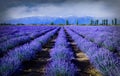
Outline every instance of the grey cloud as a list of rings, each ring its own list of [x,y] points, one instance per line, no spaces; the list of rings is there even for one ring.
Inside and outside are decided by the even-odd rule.
[[[120,0],[1,0],[0,3],[1,6],[0,9],[3,9],[16,6],[25,5],[29,5],[27,6],[31,5],[42,4],[58,4],[67,3],[71,3],[84,2],[92,2],[90,3],[95,2],[102,2],[100,1],[107,3],[105,4],[110,3],[111,4],[112,2],[113,5],[120,2]]]
[[[72,4],[82,3],[86,3],[90,4],[95,3],[100,3],[100,2],[104,3],[104,7],[107,7],[104,9],[108,10],[108,9],[113,12],[116,16],[119,16],[120,10],[119,6],[120,8],[120,0],[0,0],[0,13],[1,11],[0,16],[0,20],[4,20],[5,17],[6,19],[6,13],[5,12],[11,8],[14,7],[20,6],[35,7],[37,5],[41,6],[42,8],[44,5],[47,6],[52,5],[57,6],[62,5],[60,6],[67,5],[71,5],[72,7]]]

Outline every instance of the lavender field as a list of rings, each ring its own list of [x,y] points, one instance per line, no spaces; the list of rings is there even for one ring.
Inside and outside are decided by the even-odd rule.
[[[43,25],[45,26],[0,26],[0,76],[120,76],[120,27],[118,26],[47,26]]]

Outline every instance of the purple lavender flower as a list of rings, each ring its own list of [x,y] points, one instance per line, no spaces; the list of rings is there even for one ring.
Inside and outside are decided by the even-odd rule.
[[[115,55],[109,52],[107,49],[102,48],[100,49],[99,50],[99,51],[91,57],[91,63],[105,76],[110,76],[114,75],[115,76],[119,76],[120,74],[119,69],[120,71],[120,66],[119,68],[120,64],[120,59]]]
[[[26,42],[30,41],[30,37],[26,36],[22,36],[22,37],[11,39],[5,42],[0,44],[0,51],[5,52],[6,52],[10,49],[14,48],[14,47]]]
[[[67,62],[63,60],[62,61],[60,60],[58,61],[54,61],[48,64],[46,68],[45,75],[46,76],[75,76],[75,75],[77,71],[77,69],[75,65],[70,62]]]
[[[41,43],[40,43],[36,41],[37,39],[33,41],[29,44],[25,44],[21,46],[14,49],[10,50],[11,51],[7,53],[9,54],[7,54],[2,58],[0,60],[0,75],[2,76],[6,76],[10,75],[17,70],[23,61],[25,61],[29,60],[34,57],[35,57],[35,53],[39,50],[37,49],[41,50]],[[53,35],[54,35],[54,33],[58,30],[56,29],[52,31],[44,35],[47,35],[43,37],[47,37],[44,39],[48,40],[46,39],[49,38]],[[42,37],[38,38],[39,39]]]
[[[57,47],[56,49],[56,47],[52,49],[50,53],[50,54],[52,61],[62,60],[71,61],[73,58],[74,60],[73,51],[72,53],[71,49],[63,47]]]
[[[115,47],[113,42],[115,41],[106,40],[103,42],[103,46],[110,50],[111,51],[115,51]]]

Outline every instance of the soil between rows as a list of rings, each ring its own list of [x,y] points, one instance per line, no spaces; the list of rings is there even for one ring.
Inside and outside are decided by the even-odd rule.
[[[50,59],[50,49],[52,49],[53,48],[55,43],[55,39],[57,38],[58,34],[58,33],[54,35],[42,49],[41,51],[36,54],[36,58],[33,59],[29,61],[24,62],[22,66],[22,68],[21,68],[16,72],[11,76],[44,76],[45,70],[46,65],[49,63]],[[75,56],[75,59],[71,61],[77,66],[78,70],[76,76],[101,76],[98,71],[94,68],[93,67],[90,63],[90,62],[86,55],[80,50],[79,49],[77,46],[77,45],[68,34],[65,30],[66,36],[66,37],[72,49]]]

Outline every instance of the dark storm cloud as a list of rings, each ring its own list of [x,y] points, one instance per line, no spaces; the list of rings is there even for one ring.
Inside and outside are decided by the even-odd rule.
[[[89,3],[96,2],[103,2],[107,4],[105,5],[109,5],[113,7],[118,6],[119,9],[120,4],[120,0],[0,0],[0,7],[1,5],[0,10],[4,10],[9,8],[10,7],[18,6],[23,5],[28,5],[29,6],[39,4],[56,4],[67,3],[71,3],[84,2],[91,2]]]
[[[17,7],[26,6],[27,8],[28,9],[32,7],[34,7],[38,5],[40,6],[38,7],[43,7],[45,5],[49,7],[49,6],[53,5],[55,7],[50,7],[52,8],[56,7],[60,5],[62,5],[59,7],[65,7],[65,9],[67,5],[70,6],[72,6],[72,4],[76,5],[77,8],[77,6],[77,5],[83,4],[81,3],[86,4],[84,3],[88,4],[84,6],[86,6],[93,3],[97,5],[98,2],[98,4],[102,3],[105,4],[100,6],[104,6],[104,12],[105,10],[109,12],[109,11],[116,15],[118,18],[120,11],[120,7],[119,9],[120,5],[120,0],[0,0],[0,20],[3,20],[7,18],[8,13],[5,12],[12,8]],[[79,5],[78,7],[79,8],[80,8]],[[69,11],[68,12],[69,14]]]
[[[5,10],[11,8],[9,7],[13,7],[23,5],[28,5],[29,6],[39,4],[56,4],[67,3],[71,3],[84,2],[89,2],[93,3],[91,2],[102,1],[106,1],[104,2],[108,1],[106,2],[116,1],[116,0],[0,0],[0,7],[1,5],[0,10]],[[120,0],[117,0],[118,1]],[[113,3],[114,2],[112,2],[112,3]]]
[[[6,10],[11,9],[9,8],[20,6],[25,6],[23,5],[31,7],[36,5],[37,4],[46,4],[44,3],[51,4],[57,4],[62,3],[66,0],[0,0],[0,21],[2,21],[6,19]]]

